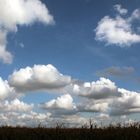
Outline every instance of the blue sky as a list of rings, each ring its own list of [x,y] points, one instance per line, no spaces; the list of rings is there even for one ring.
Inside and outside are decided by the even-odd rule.
[[[127,118],[132,119],[139,117],[140,105],[139,101],[140,97],[140,77],[139,70],[140,66],[139,61],[140,57],[139,53],[140,37],[140,8],[139,10],[140,1],[138,0],[131,1],[125,0],[70,0],[35,0],[35,2],[31,0],[14,0],[13,4],[7,1],[5,3],[1,0],[0,1],[0,5],[5,5],[1,9],[0,19],[0,71],[1,83],[4,88],[0,90],[2,104],[8,101],[11,112],[15,112],[12,109],[19,103],[21,106],[20,114],[17,115],[25,114],[25,116],[29,113],[31,118],[36,112],[39,117],[39,111],[43,117],[37,121],[44,121],[49,123],[50,118],[62,121],[66,117],[70,117],[76,120],[79,119],[82,123],[89,119],[82,114],[95,113],[93,119],[97,120],[98,116],[103,121],[111,121],[115,116],[122,118],[122,120]],[[19,124],[27,124],[26,121],[19,120]],[[112,103],[115,99],[116,101],[115,105],[111,108]],[[8,121],[7,123],[13,125],[13,122]],[[8,12],[8,6],[10,6],[10,12]],[[35,124],[34,120],[30,125]],[[100,85],[96,87],[96,83]],[[6,89],[8,85],[10,89]],[[33,107],[31,107],[31,103],[33,103]],[[5,108],[9,108],[5,104]],[[6,55],[8,51],[9,56]],[[89,102],[88,106],[85,105]],[[104,79],[99,78],[104,77]]]

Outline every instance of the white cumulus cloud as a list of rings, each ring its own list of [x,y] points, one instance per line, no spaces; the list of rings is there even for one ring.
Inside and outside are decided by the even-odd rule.
[[[71,77],[69,76],[64,75],[59,72],[55,67],[50,64],[48,65],[34,65],[33,67],[29,67],[23,68],[18,71],[16,71],[11,75],[9,77],[9,84],[14,87],[17,91],[23,92],[43,90],[53,90],[57,89],[58,90],[66,86],[71,83]]]
[[[111,101],[113,102],[109,105],[111,105],[111,115],[127,115],[133,113],[140,113],[140,93],[132,91],[127,91],[129,90],[119,88],[119,90],[118,88],[119,92],[123,95],[122,96]]]
[[[139,43],[140,41],[140,35],[136,33],[136,32],[133,28],[133,21],[139,19],[140,15],[139,9],[136,9],[131,15],[131,16],[125,18],[120,15],[116,15],[115,19],[109,16],[106,16],[101,19],[98,23],[98,25],[95,30],[96,34],[96,40],[101,41],[107,42],[105,43],[108,45],[112,45],[110,44],[117,45],[123,47],[129,46],[135,43]],[[127,13],[126,9],[123,9],[122,9],[120,5],[115,5],[115,8],[120,14]],[[125,10],[125,12],[123,11]]]
[[[116,96],[120,96],[120,95],[114,82],[113,82],[108,79],[104,78],[100,78],[100,79],[94,82],[94,81],[90,83],[84,83],[81,85],[77,85],[76,83],[73,87],[73,92],[78,95],[81,96],[89,98],[100,99],[102,99]]]
[[[18,30],[18,26],[29,25],[33,24],[35,22],[41,22],[45,24],[52,24],[54,23],[53,16],[50,14],[48,9],[45,4],[44,4],[39,0],[0,0],[0,60],[4,62],[5,63],[12,63],[13,56],[12,55],[9,51],[8,52],[6,46],[7,38],[7,34],[10,32],[15,32]]]
[[[74,121],[78,119],[77,116],[83,120],[89,119],[89,117],[86,118],[82,117],[87,115],[85,114],[93,113],[95,114],[93,119],[97,120],[97,122],[103,120],[108,120],[113,119],[114,116],[126,116],[126,117],[130,114],[136,113],[140,113],[140,93],[138,92],[131,91],[121,88],[117,87],[115,83],[108,79],[104,78],[100,78],[99,80],[90,82],[84,82],[77,80],[72,79],[71,76],[64,75],[59,72],[55,67],[50,64],[48,65],[35,65],[32,67],[26,67],[14,72],[9,77],[8,81],[0,79],[0,122],[15,126],[16,125],[37,126],[40,122],[47,126],[56,125],[56,122],[63,122],[72,125],[79,123]],[[49,91],[53,90],[57,93],[61,91],[65,91],[63,95],[59,96],[55,99],[50,100],[43,103],[35,104],[29,104],[22,101],[22,98],[18,98],[22,93],[26,92],[30,93],[31,92],[39,91],[42,90]],[[120,69],[117,69],[117,73],[121,73]],[[77,119],[72,120],[73,117]],[[39,112],[34,112],[36,110]]]
[[[76,108],[73,102],[73,97],[72,99],[71,95],[67,94],[65,95],[63,95],[59,97],[56,99],[50,100],[52,101],[47,102],[42,105],[42,108],[47,109],[62,109],[71,110],[75,108]]]

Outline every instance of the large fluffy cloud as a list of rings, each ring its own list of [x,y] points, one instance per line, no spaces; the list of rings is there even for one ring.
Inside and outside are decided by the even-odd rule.
[[[26,92],[27,91],[44,90],[53,90],[57,89],[58,90],[66,86],[71,83],[71,77],[69,76],[64,75],[59,72],[55,67],[49,64],[50,65],[34,65],[33,67],[29,67],[23,68],[18,71],[16,71],[11,75],[9,77],[9,84],[15,88],[18,91]]]
[[[121,89],[120,88],[118,89],[122,96],[113,100],[112,101],[110,105],[111,110],[110,114],[113,115],[127,115],[133,113],[140,113],[140,93],[139,93],[132,91],[127,91],[129,90]]]
[[[100,78],[100,80],[98,80],[94,82],[94,81],[90,83],[91,82],[86,82],[81,85],[79,85],[75,84],[73,88],[73,92],[78,95],[81,96],[89,98],[100,99],[111,97],[117,96],[121,96],[120,95],[114,82],[113,82],[108,79],[104,78]]]
[[[39,0],[4,0],[0,0],[0,25],[4,28],[12,30],[15,30],[17,27],[17,25],[27,25],[32,23],[36,21],[38,21],[42,22],[46,24],[51,24],[53,21],[53,17],[50,15],[48,10],[46,6]]]
[[[106,42],[108,45],[113,44],[118,45],[123,47],[126,46],[130,46],[131,44],[138,43],[140,42],[140,35],[135,32],[135,30],[133,30],[133,21],[139,19],[140,15],[139,13],[140,13],[139,9],[136,9],[131,15],[130,17],[125,18],[117,14],[115,18],[109,17],[111,16],[106,16],[99,21],[98,24],[97,28],[95,30],[96,34],[96,38],[97,40]],[[127,10],[123,9],[122,9],[120,5],[115,5],[115,9],[121,14],[127,13]]]
[[[45,4],[44,4],[39,0],[0,0],[0,60],[4,62],[5,63],[11,63],[13,58],[12,54],[8,51],[7,51],[6,47],[7,35],[9,32],[16,32],[18,29],[18,25],[22,26],[23,25],[30,25],[35,22],[41,22],[45,24],[53,24],[54,22],[52,14],[51,16],[48,9]]]
[[[140,97],[140,93],[138,92],[130,91],[125,89],[119,88],[117,88],[117,90],[119,94],[119,96],[113,96],[113,99],[111,96],[107,96],[107,98],[95,98],[97,99],[89,98],[88,95],[83,97],[85,97],[84,100],[81,100],[80,104],[77,104],[77,112],[86,112],[90,113],[95,112],[105,113],[112,116],[120,116],[127,115],[135,113],[140,113],[140,101],[139,103]]]
[[[104,78],[99,78],[101,79],[95,82],[86,82],[82,84],[77,84],[73,85],[73,92],[74,94],[84,98],[80,103],[76,105],[77,107],[77,112],[96,112],[107,113],[111,115],[112,116],[117,116],[128,115],[134,113],[140,113],[140,102],[139,104],[140,97],[140,93],[120,88],[117,87],[114,82],[113,82],[108,79]]]

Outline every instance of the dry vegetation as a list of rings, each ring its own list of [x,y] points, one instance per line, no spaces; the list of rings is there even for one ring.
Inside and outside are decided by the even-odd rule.
[[[117,140],[140,140],[140,124],[138,123],[136,123],[132,125],[127,126],[129,125],[120,126],[122,125],[118,124],[114,126],[111,125],[107,127],[97,128],[97,126],[95,125],[90,125],[90,127],[74,128],[65,128],[57,126],[56,128],[48,128],[42,127],[40,126],[36,128],[18,127],[8,127],[6,126],[0,127],[0,140],[112,140],[110,139]]]

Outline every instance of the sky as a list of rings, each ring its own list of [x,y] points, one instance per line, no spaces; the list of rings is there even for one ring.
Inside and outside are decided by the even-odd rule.
[[[139,72],[140,66],[139,62],[140,58],[139,52],[140,52],[140,1],[138,0],[64,0],[0,0],[0,119],[1,125],[6,125],[37,126],[40,124],[47,126],[54,126],[59,122],[71,126],[80,126],[88,123],[90,119],[97,123],[109,123],[113,121],[128,122],[139,121],[140,109],[140,76]]]

